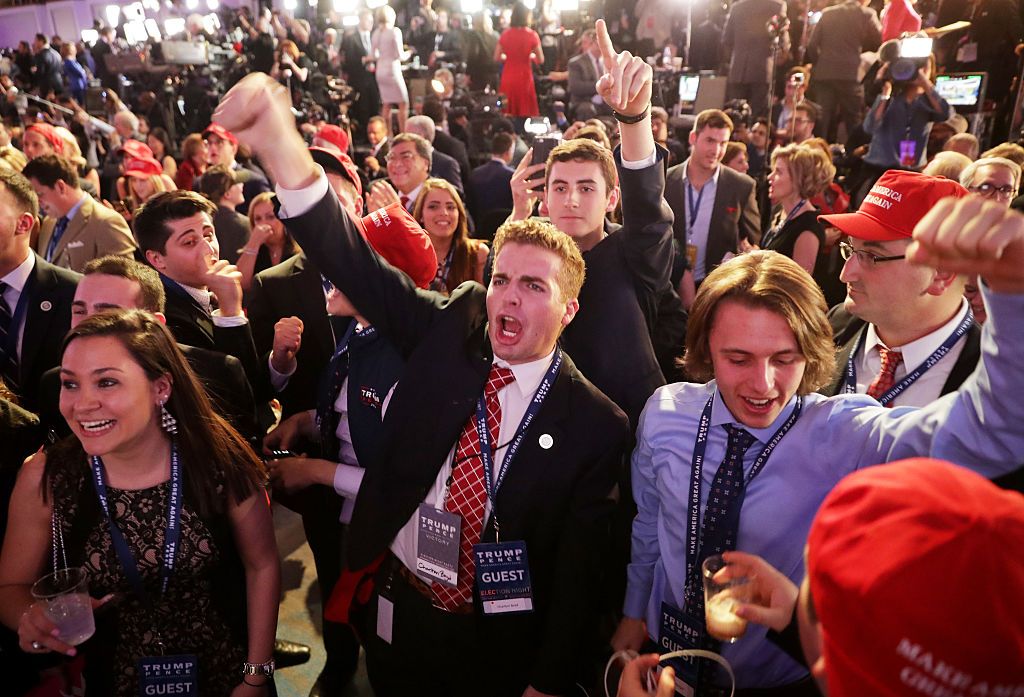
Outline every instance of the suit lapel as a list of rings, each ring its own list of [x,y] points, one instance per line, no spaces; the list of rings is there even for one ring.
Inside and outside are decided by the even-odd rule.
[[[835,372],[836,376],[829,388],[829,396],[843,393],[845,387],[846,369],[850,358],[856,348],[861,342],[868,326],[866,323],[837,351],[836,360],[837,368]]]
[[[976,322],[964,338],[964,345],[941,392],[944,395],[957,390],[975,369],[980,359],[980,347],[981,329]]]
[[[83,233],[87,225],[89,216],[92,212],[90,202],[85,199],[77,212],[72,219],[70,219],[64,233],[58,242],[53,255],[53,260],[58,260],[68,247],[69,243],[73,241]]]
[[[297,284],[284,284],[288,289],[296,294],[292,306],[301,306],[306,308],[310,320],[305,330],[309,335],[305,339],[320,345],[329,353],[333,353],[336,338],[333,334],[323,298],[323,290],[320,272],[314,265],[310,264],[304,254],[300,254],[296,259],[291,272],[300,279]]]
[[[38,348],[45,337],[50,336],[50,327],[56,316],[56,311],[51,295],[54,284],[53,274],[43,266],[43,260],[37,256],[35,265],[27,283],[22,292],[27,294],[27,304],[25,312],[24,328],[19,370],[23,380],[32,375],[35,359],[39,352]]]
[[[726,253],[735,250],[737,242],[734,235],[730,245],[730,230],[732,221],[725,214],[725,209],[732,198],[732,193],[728,176],[724,171],[724,165],[719,164],[719,175],[716,187],[714,204],[710,221],[705,259],[705,275],[711,272]]]

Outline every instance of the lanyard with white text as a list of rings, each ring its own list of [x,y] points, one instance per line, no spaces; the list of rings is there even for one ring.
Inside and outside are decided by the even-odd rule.
[[[806,199],[800,199],[796,205],[791,209],[782,223],[775,227],[769,229],[762,240],[761,249],[767,249],[769,245],[793,219],[798,211],[805,205]]]
[[[711,419],[712,409],[716,391],[708,400],[701,415],[694,446],[690,483],[690,498],[688,512],[688,535],[686,556],[687,570],[686,582],[690,583],[695,577],[700,550],[701,525],[700,507],[702,472]],[[763,468],[775,448],[797,421],[802,411],[803,401],[802,396],[797,396],[793,411],[787,420],[778,428],[754,462],[744,483],[744,489]],[[741,502],[744,494],[740,495]]]
[[[556,378],[562,362],[562,352],[560,348],[556,348],[551,364],[528,406],[513,438],[508,444],[506,453],[496,479],[493,480],[493,456],[489,441],[490,435],[487,423],[487,409],[483,394],[477,401],[476,420],[486,492],[491,502],[492,512],[497,530],[496,497],[510,465],[518,451],[526,432],[542,406]]]
[[[708,186],[706,181],[697,194],[696,203],[693,199],[693,187],[687,182],[686,187],[688,211],[688,230],[692,231],[696,221],[705,189]]]
[[[107,518],[113,545],[128,581],[141,600],[146,600],[146,595],[138,566],[123,534],[112,517],[108,498],[105,469],[102,460],[97,456],[93,456],[91,460],[94,484],[101,507]],[[174,568],[180,533],[180,519],[182,507],[181,468],[177,447],[172,443],[171,455],[170,492],[168,504],[168,516],[164,539],[163,562],[160,572],[162,594],[166,592]]]
[[[900,395],[944,357],[953,348],[972,326],[974,322],[973,311],[969,309],[966,315],[953,332],[927,359],[877,399],[884,406]],[[847,362],[844,393],[857,393],[857,383],[855,359],[865,340],[866,330],[861,335]]]

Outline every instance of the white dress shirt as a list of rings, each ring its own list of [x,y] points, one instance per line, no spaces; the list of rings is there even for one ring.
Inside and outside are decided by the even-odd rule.
[[[948,322],[929,334],[903,346],[889,347],[880,339],[873,324],[868,325],[864,339],[855,357],[857,393],[864,394],[881,369],[879,346],[901,351],[903,359],[895,370],[895,382],[899,382],[909,373],[925,362],[954,331],[969,311],[969,302],[964,298],[960,308]],[[962,337],[947,354],[890,403],[894,406],[925,407],[940,397],[943,386],[948,379],[963,349],[967,337]]]
[[[711,178],[705,183],[700,191],[693,190],[694,203],[700,198],[699,204],[694,224],[690,227],[690,195],[687,190],[689,186],[688,174],[689,158],[684,164],[683,172],[684,198],[685,204],[683,213],[687,230],[687,244],[696,246],[696,257],[692,270],[695,281],[702,281],[705,275],[706,260],[710,225],[717,191],[717,187],[722,165],[717,166]]]

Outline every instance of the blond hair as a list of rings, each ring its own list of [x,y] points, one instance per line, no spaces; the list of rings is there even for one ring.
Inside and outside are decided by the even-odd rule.
[[[830,155],[825,153],[820,147],[810,146],[803,144],[790,144],[773,150],[771,161],[771,167],[775,168],[777,161],[782,160],[786,161],[789,169],[790,176],[800,197],[806,199],[811,198],[821,193],[832,181],[836,173]]]

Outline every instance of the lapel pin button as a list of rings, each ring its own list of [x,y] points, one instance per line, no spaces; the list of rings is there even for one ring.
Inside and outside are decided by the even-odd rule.
[[[539,444],[541,448],[545,449],[549,449],[553,446],[554,442],[553,437],[549,434],[542,434],[539,438]]]
[[[47,312],[52,309],[52,302],[44,300],[40,304],[40,310]]]

